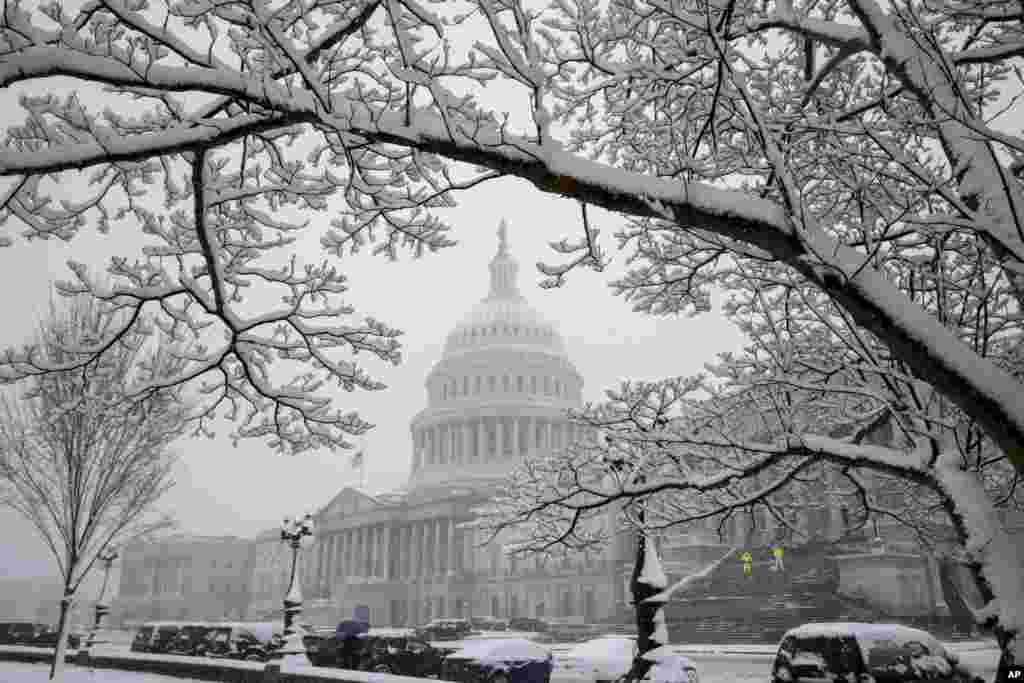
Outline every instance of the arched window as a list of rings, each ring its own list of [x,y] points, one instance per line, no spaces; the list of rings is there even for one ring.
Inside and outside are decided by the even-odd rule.
[[[511,384],[509,375],[504,375],[502,379],[502,385],[504,393],[510,393],[511,389]]]
[[[496,380],[495,376],[488,376],[488,389],[490,393],[494,393],[496,389]]]
[[[476,376],[474,380],[474,394],[479,395],[481,392],[481,387],[482,379],[480,376]]]
[[[442,398],[443,400],[448,398],[448,387],[447,383],[446,383],[442,385]]]
[[[469,380],[468,376],[464,376],[462,384],[462,396],[468,395],[469,391]]]
[[[524,390],[524,380],[523,376],[517,376],[517,381],[516,385],[517,387],[517,392],[522,393]]]
[[[554,383],[554,394],[557,396],[561,396],[561,385],[559,380],[555,378]]]
[[[537,380],[536,376],[530,376],[530,393],[537,393]]]

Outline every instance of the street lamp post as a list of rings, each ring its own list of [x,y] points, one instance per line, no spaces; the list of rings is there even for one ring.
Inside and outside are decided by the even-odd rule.
[[[98,643],[103,644],[97,638],[103,617],[109,613],[109,607],[104,600],[108,583],[111,566],[118,557],[117,547],[108,547],[105,551],[101,551],[96,559],[103,565],[104,576],[100,592],[95,605],[95,613],[93,626],[84,645],[84,652],[86,657],[91,656],[93,646]]]
[[[291,665],[309,665],[310,663],[296,623],[302,609],[302,598],[297,568],[301,543],[304,537],[313,535],[313,520],[311,514],[306,514],[301,520],[285,518],[281,530],[281,540],[291,546],[292,558],[288,589],[283,601],[284,609],[284,641],[281,651],[281,662]]]

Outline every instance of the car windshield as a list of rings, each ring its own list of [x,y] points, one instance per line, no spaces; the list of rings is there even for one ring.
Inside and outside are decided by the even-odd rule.
[[[152,637],[153,631],[153,627],[143,627],[137,632],[135,639],[140,641],[144,640],[148,640]]]

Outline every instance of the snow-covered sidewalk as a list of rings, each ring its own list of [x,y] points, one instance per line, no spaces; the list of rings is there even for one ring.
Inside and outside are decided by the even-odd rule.
[[[132,671],[123,671],[107,669],[90,669],[68,665],[55,683],[206,683],[189,679]],[[6,661],[0,661],[0,679],[5,683],[49,683],[49,665]]]

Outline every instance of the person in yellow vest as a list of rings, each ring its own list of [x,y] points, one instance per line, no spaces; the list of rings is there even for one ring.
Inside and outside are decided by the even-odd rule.
[[[774,570],[780,572],[785,570],[783,560],[784,550],[781,545],[778,545],[772,548],[772,552],[774,559]]]
[[[740,554],[740,558],[743,564],[743,572],[746,577],[752,577],[753,557],[748,550]]]

